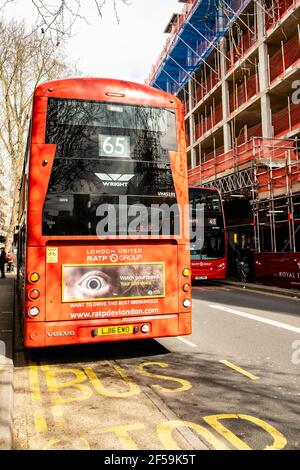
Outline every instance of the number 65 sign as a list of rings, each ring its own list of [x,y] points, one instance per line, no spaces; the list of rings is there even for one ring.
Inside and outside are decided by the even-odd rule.
[[[130,157],[130,138],[127,136],[111,136],[107,135],[99,134],[99,156],[114,157]]]

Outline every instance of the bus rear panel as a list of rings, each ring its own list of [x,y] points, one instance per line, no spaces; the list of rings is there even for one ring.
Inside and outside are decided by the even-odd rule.
[[[20,224],[25,235],[23,263],[20,268],[19,285],[26,285],[23,299],[25,347],[35,347],[184,335],[191,333],[191,308],[189,240],[182,230],[183,211],[176,211],[188,202],[187,176],[183,126],[183,112],[180,102],[171,95],[140,85],[112,80],[92,79],[61,80],[41,85],[36,91],[34,98],[31,139],[28,163],[27,188],[28,200]],[[170,222],[168,234],[163,231],[166,219]]]

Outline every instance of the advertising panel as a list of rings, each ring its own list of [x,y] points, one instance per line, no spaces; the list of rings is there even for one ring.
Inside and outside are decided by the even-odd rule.
[[[122,264],[123,263],[104,264],[62,265],[62,302],[68,302],[93,301],[104,300],[142,298],[161,297],[165,297],[165,265],[161,262],[153,262],[151,263],[142,263]]]

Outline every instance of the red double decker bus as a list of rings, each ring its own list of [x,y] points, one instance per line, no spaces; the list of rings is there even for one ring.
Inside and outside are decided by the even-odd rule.
[[[191,226],[195,225],[196,221],[201,229],[201,241],[199,244],[199,239],[195,240],[191,239],[191,256],[192,278],[194,280],[225,279],[226,275],[226,239],[224,214],[221,196],[218,190],[204,187],[189,187],[189,199],[192,211]]]
[[[188,204],[188,192],[183,109],[179,100],[170,94],[145,86],[117,80],[80,78],[54,81],[40,85],[34,93],[31,129],[27,148],[20,206],[19,229],[18,289],[24,328],[24,342],[26,347],[34,347],[185,335],[191,333],[191,290],[189,236],[184,234],[183,206]]]

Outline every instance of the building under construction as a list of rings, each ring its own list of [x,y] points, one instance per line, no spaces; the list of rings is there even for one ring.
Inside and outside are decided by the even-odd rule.
[[[166,28],[168,39],[160,57],[153,67],[147,83],[178,95],[185,107],[188,162],[190,185],[218,187],[223,196],[228,232],[229,247],[252,245],[256,252],[256,274],[258,279],[294,286],[300,288],[300,0],[180,0],[184,4],[182,14],[174,14]]]

